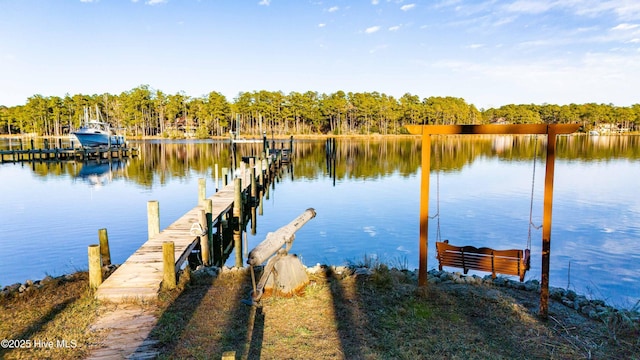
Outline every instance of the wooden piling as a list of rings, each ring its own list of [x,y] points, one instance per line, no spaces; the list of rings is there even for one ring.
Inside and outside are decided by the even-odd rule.
[[[199,178],[198,181],[198,205],[203,205],[204,201],[206,197],[206,179],[204,178]]]
[[[242,182],[241,178],[234,178],[234,198],[233,213],[234,223],[233,234],[235,257],[235,267],[243,267],[242,254],[241,229],[242,229]]]
[[[173,241],[164,241],[162,245],[163,255],[163,277],[162,288],[166,290],[173,290],[176,286],[175,256],[175,245]]]
[[[210,265],[210,252],[209,235],[208,237],[209,229],[207,223],[207,219],[206,210],[202,209],[199,213],[199,222],[203,228],[203,234],[200,235],[200,241],[201,253],[202,261],[203,265],[208,266]]]
[[[100,250],[100,252],[102,259],[102,266],[107,266],[111,265],[110,252],[108,237],[107,228],[103,228],[98,230]]]
[[[88,256],[89,278],[89,285],[92,290],[97,289],[102,283],[102,271],[100,249],[100,244],[93,244],[88,246]]]
[[[222,174],[223,186],[227,186],[228,184],[228,169],[227,167],[223,167],[222,170]]]
[[[159,204],[157,200],[148,201],[147,207],[148,227],[148,239],[150,239],[154,236],[160,233],[159,207]]]
[[[219,186],[219,167],[217,163],[214,166],[214,177],[215,191],[218,192]]]
[[[256,171],[258,175],[259,180],[259,184],[261,188],[264,186],[264,182],[263,165],[263,160],[261,157],[258,162],[256,164]]]
[[[213,230],[213,203],[212,199],[206,199],[204,203],[204,207],[206,219],[207,235],[208,239],[209,253],[209,265],[213,264],[214,251]]]
[[[234,351],[225,351],[222,355],[222,360],[235,360],[236,358],[236,352]]]
[[[252,166],[250,169],[251,178],[250,185],[250,191],[251,201],[255,203],[257,198],[257,193],[256,172],[256,168]]]

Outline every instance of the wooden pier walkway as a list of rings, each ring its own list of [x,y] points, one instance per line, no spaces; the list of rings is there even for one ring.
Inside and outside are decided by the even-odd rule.
[[[113,273],[99,286],[95,294],[97,299],[119,302],[156,299],[159,293],[163,279],[163,243],[167,241],[174,241],[175,267],[178,271],[192,251],[199,243],[200,237],[191,232],[194,223],[199,223],[200,213],[204,208],[201,204],[189,211],[157,235],[152,236]],[[212,227],[218,224],[219,219],[232,209],[236,190],[232,180],[229,185],[224,186],[211,197],[207,198],[212,200]],[[251,185],[251,169],[247,168],[240,177],[242,186],[241,191],[245,192]],[[266,172],[272,171],[278,162],[271,157],[264,161],[259,168]],[[255,176],[259,177],[258,170]]]
[[[38,161],[47,161],[52,160],[56,161],[65,160],[86,160],[93,159],[120,158],[132,156],[136,156],[138,152],[137,148],[121,146],[117,147],[78,148],[24,149],[0,150],[0,163],[11,162]]]

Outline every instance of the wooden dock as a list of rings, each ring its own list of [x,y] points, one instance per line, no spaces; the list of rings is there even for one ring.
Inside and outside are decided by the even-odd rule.
[[[0,163],[11,162],[40,161],[84,160],[97,159],[120,158],[135,156],[138,154],[138,148],[119,146],[117,147],[75,148],[25,149],[0,150]]]
[[[198,223],[204,206],[199,204],[158,234],[152,236],[113,273],[99,286],[95,294],[96,299],[120,302],[156,299],[159,293],[163,279],[163,243],[169,241],[174,242],[175,269],[179,270],[192,252],[200,242],[200,237],[192,233],[193,224]],[[236,190],[232,180],[228,185],[224,186],[212,196],[208,198],[212,200],[212,208],[211,215],[213,229],[233,207]],[[266,173],[265,177],[270,177],[267,173],[275,171],[280,161],[272,156],[260,161],[260,165],[255,167],[257,171],[253,172],[257,178]],[[252,170],[249,168],[240,172],[242,192],[247,192],[251,187]]]

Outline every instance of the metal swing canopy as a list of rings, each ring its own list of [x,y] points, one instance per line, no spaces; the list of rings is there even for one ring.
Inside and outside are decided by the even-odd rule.
[[[548,135],[546,158],[542,238],[542,264],[540,310],[539,315],[544,318],[548,317],[550,247],[552,215],[554,168],[555,159],[556,136],[560,134],[569,134],[574,132],[581,126],[578,124],[520,124],[516,125],[407,125],[406,127],[411,134],[422,135],[422,167],[420,205],[420,229],[419,246],[420,250],[419,267],[419,277],[418,281],[420,286],[426,286],[427,280],[428,232],[429,208],[429,184],[431,145],[431,135],[441,134],[446,135],[454,135],[465,134],[469,135],[492,134],[544,134]]]

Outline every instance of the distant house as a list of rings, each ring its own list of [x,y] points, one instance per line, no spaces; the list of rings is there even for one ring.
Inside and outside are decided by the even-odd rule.
[[[505,117],[501,117],[499,118],[495,118],[490,121],[490,124],[495,125],[504,125],[511,124],[510,120],[509,122]]]
[[[621,124],[601,123],[597,125],[596,124],[595,130],[599,132],[597,133],[604,134],[615,134],[626,133],[630,131],[630,129],[626,127],[625,127]]]

